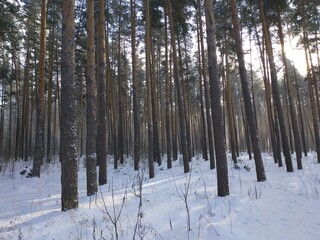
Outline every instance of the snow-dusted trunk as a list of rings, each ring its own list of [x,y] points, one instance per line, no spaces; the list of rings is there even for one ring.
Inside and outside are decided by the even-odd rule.
[[[62,29],[62,45],[61,68],[61,138],[60,157],[62,169],[61,170],[61,176],[62,192],[61,196],[62,204],[62,212],[70,209],[74,209],[78,207],[78,187],[77,164],[77,155],[76,108],[76,83],[74,75],[75,60],[74,43],[74,37],[75,25],[74,18],[75,0],[63,0]]]
[[[96,160],[96,128],[96,95],[95,72],[95,58],[94,35],[94,0],[87,0],[87,30],[88,34],[87,43],[87,67],[86,90],[87,112],[87,127],[86,150],[86,164],[87,186],[87,195],[89,196],[94,195],[97,191],[97,183]]]

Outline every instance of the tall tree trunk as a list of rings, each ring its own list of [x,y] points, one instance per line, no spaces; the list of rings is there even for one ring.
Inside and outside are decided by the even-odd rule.
[[[186,120],[185,118],[186,124],[187,141],[189,153],[189,160],[190,162],[193,156],[193,152],[192,149],[193,149],[191,129],[190,106],[190,92],[189,87],[190,89],[189,82],[189,71],[188,56],[187,58],[188,53],[186,44],[187,40],[186,41],[186,36],[184,36],[184,45],[185,59],[186,57],[185,64],[185,75],[186,75],[185,79],[182,79],[183,94],[184,102],[185,114]],[[183,64],[181,52],[181,47],[179,46],[181,69],[183,69]],[[179,39],[178,42],[179,44]]]
[[[271,80],[273,93],[276,106],[277,114],[278,114],[281,136],[283,151],[285,157],[287,172],[294,172],[289,147],[287,132],[284,120],[282,106],[281,101],[278,84],[276,69],[274,59],[272,46],[270,34],[268,26],[266,21],[264,9],[263,2],[262,0],[259,0],[259,8],[261,21],[262,23],[263,33],[265,41],[266,49],[269,61],[270,66]]]
[[[124,102],[124,98],[123,100],[124,94],[124,90],[122,81],[126,81],[123,77],[125,69],[121,62],[121,46],[120,48],[121,42],[121,17],[119,13],[118,22],[118,27],[119,25],[118,34],[118,38],[117,53],[118,59],[117,57],[118,68],[117,66],[118,71],[117,76],[118,74],[118,118],[119,116],[118,123],[118,156],[120,160],[120,163],[123,164],[124,162]],[[122,4],[122,0],[119,1],[120,9]]]
[[[4,120],[5,110],[4,112],[5,107],[4,104],[1,104],[0,107],[0,157],[4,157],[4,152],[3,148],[4,140],[4,126],[5,118]],[[4,103],[4,88],[2,88],[1,97],[1,102]]]
[[[306,139],[305,132],[305,127],[304,118],[302,112],[301,101],[300,97],[299,88],[297,82],[297,76],[296,69],[294,63],[293,64],[293,71],[295,83],[295,89],[297,98],[298,110],[298,117],[300,121],[301,137],[303,151],[305,156],[307,156],[308,152],[307,154],[308,151]]]
[[[220,102],[220,95],[221,96],[219,80],[218,71],[216,51],[215,30],[214,8],[212,0],[205,0],[206,19],[207,33],[208,56],[209,76],[210,82],[211,104],[212,112],[216,113],[212,115],[213,121],[214,136],[216,155],[217,176],[217,180],[218,196],[225,196],[229,194],[228,169],[226,151],[224,129],[223,123],[222,108]]]
[[[234,124],[233,104],[232,97],[232,92],[230,80],[228,56],[225,50],[225,70],[223,70],[222,76],[226,83],[225,84],[225,93],[226,103],[227,113],[228,123],[230,135],[230,139],[231,151],[232,159],[236,165],[237,161],[236,141],[236,136]]]
[[[16,125],[15,132],[15,139],[14,152],[15,160],[18,160],[19,156],[20,149],[22,144],[21,143],[21,123],[20,104],[21,106],[20,99],[20,86],[19,82],[21,77],[20,74],[20,64],[18,60],[17,61],[16,51],[14,47],[13,58],[13,60],[15,68],[15,93],[16,109],[15,113],[16,113],[15,121]]]
[[[147,104],[147,118],[148,140],[148,155],[149,161],[148,159],[149,167],[149,178],[154,178],[155,175],[154,170],[154,152],[153,131],[152,108],[151,91],[152,93],[151,84],[151,74],[150,72],[151,68],[150,57],[151,45],[150,47],[151,41],[151,35],[150,4],[150,0],[145,0],[146,23],[145,41],[146,53],[146,74],[147,100],[146,98]]]
[[[106,77],[105,64],[106,60],[105,49],[106,49],[105,44],[106,44],[105,39],[105,7],[104,0],[98,0],[98,7],[99,8],[98,15],[98,25],[97,29],[98,43],[97,42],[98,48],[98,79],[99,105],[98,103],[99,111],[98,118],[99,118],[97,126],[97,161],[99,165],[99,185],[103,185],[107,183],[107,161],[106,147],[107,149],[106,140]]]
[[[37,112],[36,125],[35,148],[35,152],[33,166],[33,176],[40,177],[40,169],[43,162],[45,148],[44,145],[44,132],[45,110],[45,88],[44,90],[45,84],[45,66],[46,44],[46,0],[41,0],[41,22],[40,45],[40,50],[39,73],[39,79],[37,89]]]
[[[168,10],[169,22],[171,37],[171,43],[174,65],[174,76],[176,87],[178,106],[179,114],[180,136],[182,154],[183,154],[184,173],[188,173],[190,171],[189,160],[189,153],[187,141],[186,125],[185,118],[184,102],[183,97],[183,93],[180,79],[178,59],[176,45],[176,38],[173,23],[173,15],[172,11],[171,0],[166,0],[166,5]]]
[[[242,48],[242,43],[240,33],[239,23],[237,11],[236,7],[236,0],[231,0],[231,11],[233,26],[233,33],[236,44],[236,48],[239,66],[240,77],[244,101],[245,110],[249,129],[254,156],[256,169],[257,181],[265,181],[266,177],[260,149],[260,143],[258,135],[257,126],[255,120],[253,108],[250,93],[249,82],[247,78],[247,74],[245,65],[243,49]]]
[[[130,0],[131,16],[131,43],[132,65],[132,77],[133,99],[133,124],[134,130],[133,128],[134,134],[134,170],[138,170],[139,168],[140,156],[140,112],[139,95],[139,91],[137,77],[136,46],[136,4],[135,0]]]
[[[151,89],[152,93],[151,96],[152,110],[153,130],[153,142],[154,148],[153,146],[154,156],[154,162],[157,162],[159,166],[162,164],[161,160],[160,151],[159,130],[159,126],[158,128],[159,122],[159,114],[158,97],[158,93],[157,74],[156,69],[155,54],[154,43],[153,45],[151,40],[151,50],[152,48],[151,55],[151,60],[152,58],[151,65],[151,70],[152,68],[151,75]]]
[[[202,66],[202,73],[204,84],[205,105],[206,111],[207,135],[208,134],[209,155],[210,159],[210,168],[213,169],[215,168],[214,145],[213,132],[212,119],[210,98],[210,91],[208,82],[207,71],[207,63],[205,55],[204,40],[204,35],[202,23],[202,18],[201,9],[199,9],[198,10],[199,25],[200,35],[201,58]],[[201,8],[201,2],[202,1],[198,0],[198,4],[199,8]]]
[[[200,36],[200,33],[199,28],[203,29],[202,28],[202,21],[198,21],[200,20],[201,12],[201,0],[198,0],[198,13],[197,18],[198,16],[197,25],[197,35],[198,55],[198,66],[199,82],[200,102],[201,113],[202,137],[202,145],[203,159],[208,160],[208,152],[207,145],[208,147],[207,132],[207,127],[206,123],[205,112],[203,87],[202,80],[206,81],[203,77],[202,70],[203,72],[203,67],[207,65],[201,60],[204,55],[201,50],[202,49],[201,44],[203,45],[203,30],[202,32],[202,36]],[[212,123],[210,116],[207,120],[211,123]],[[206,103],[211,103],[208,101],[206,101]],[[211,134],[212,132],[212,125],[211,127]],[[213,142],[211,145],[213,149]],[[209,105],[209,109],[210,111],[210,107]],[[211,136],[212,138],[212,133]],[[214,153],[213,156],[214,158]]]
[[[300,136],[297,119],[296,114],[296,110],[294,102],[293,93],[293,88],[291,79],[289,77],[289,73],[287,59],[284,46],[284,37],[282,27],[282,22],[279,7],[277,7],[277,13],[278,29],[281,46],[282,59],[284,64],[285,76],[286,81],[289,104],[290,117],[292,126],[292,130],[293,134],[295,147],[297,162],[297,167],[298,169],[302,169],[302,160],[301,162],[302,154]]]
[[[174,105],[173,99],[173,95],[174,91],[172,89],[174,88],[172,87],[170,93],[170,100],[171,106],[170,104],[171,110],[171,117],[172,135],[172,148],[173,160],[177,160],[178,158],[178,147],[177,124],[177,104]],[[169,63],[170,69],[170,80],[171,86],[175,86],[174,85],[174,81],[172,78],[172,71],[173,73],[172,66],[172,54],[170,54],[170,65]],[[176,102],[176,96],[175,98],[175,104]]]
[[[315,79],[311,77],[311,72],[310,65],[308,57],[308,46],[307,41],[308,41],[305,23],[303,22],[303,33],[304,47],[306,63],[307,71],[307,79],[308,83],[309,95],[310,100],[312,117],[314,130],[314,135],[316,147],[318,163],[320,163],[320,148],[319,127],[319,123],[318,114],[319,110],[317,107],[315,93],[315,89],[314,83],[315,85]],[[313,76],[314,78],[314,73]]]
[[[57,132],[58,127],[60,124],[61,109],[60,98],[60,93],[59,74],[59,62],[58,45],[57,43],[56,46],[55,52],[56,64],[56,86],[55,93],[54,110],[55,116],[54,114],[54,119],[53,138],[53,154],[56,158],[57,150],[59,145],[57,136],[58,134],[58,130]],[[58,43],[58,39],[57,42]]]
[[[30,106],[29,108],[30,102],[30,38],[28,35],[27,44],[26,62],[25,71],[24,81],[23,98],[23,107],[22,126],[22,130],[23,128],[22,135],[23,142],[22,149],[22,156],[21,156],[26,162],[28,159],[29,154],[28,151],[28,147],[29,127],[29,116]]]
[[[52,90],[53,72],[54,52],[54,42],[55,34],[54,27],[52,27],[50,36],[50,40],[49,59],[49,71],[48,76],[49,74],[48,85],[48,94],[47,113],[47,162],[51,162],[52,158],[51,144],[52,142]]]
[[[12,141],[13,123],[13,86],[13,77],[10,77],[9,96],[9,109],[8,126],[8,136],[6,154],[6,161],[11,160],[12,156]],[[13,67],[11,67],[11,68],[13,72]],[[13,73],[12,74],[13,76]]]
[[[95,64],[95,52],[94,35],[95,37],[94,28],[94,0],[87,0],[87,35],[88,33],[87,42],[87,66],[86,89],[86,102],[87,110],[86,108],[87,126],[86,151],[86,164],[87,186],[87,196],[94,195],[97,191],[97,183],[96,160],[96,132],[97,128],[96,123],[96,103]]]
[[[75,1],[73,0],[63,0],[62,25],[62,41],[61,72],[61,136],[60,134],[61,142],[60,154],[62,170],[61,174],[62,194],[61,193],[62,207],[62,211],[78,208],[78,196],[77,155],[76,110],[76,82],[74,74],[75,64],[74,38],[75,24],[74,15]]]
[[[268,116],[268,122],[270,134],[272,148],[274,161],[276,163],[281,162],[281,158],[280,160],[277,153],[278,151],[276,150],[280,147],[279,146],[276,142],[277,139],[276,134],[277,136],[277,131],[275,130],[275,126],[272,108],[271,99],[272,97],[270,84],[267,75],[267,66],[265,58],[264,49],[263,51],[261,44],[262,46],[258,33],[257,27],[255,24],[255,33],[257,42],[259,49],[261,61],[262,66],[261,66],[263,78],[265,89],[265,94],[266,104]]]
[[[165,90],[166,94],[165,101],[166,108],[165,111],[166,135],[166,140],[167,160],[167,167],[168,169],[172,168],[172,159],[171,154],[172,144],[171,131],[172,127],[171,120],[171,109],[170,111],[171,105],[170,98],[171,88],[171,84],[169,72],[168,45],[168,30],[167,25],[168,27],[167,18],[167,8],[164,8],[165,14],[164,13],[165,23],[164,37],[165,39],[165,82],[166,86]]]

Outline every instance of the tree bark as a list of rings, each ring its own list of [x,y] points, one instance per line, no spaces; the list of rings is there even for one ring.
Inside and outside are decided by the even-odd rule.
[[[185,120],[185,116],[184,103],[182,89],[181,82],[179,74],[179,68],[176,45],[175,34],[173,23],[173,16],[171,4],[171,0],[166,0],[166,5],[168,10],[169,22],[171,37],[171,43],[174,65],[174,78],[176,86],[177,97],[178,105],[179,116],[180,134],[181,148],[183,156],[184,173],[188,173],[190,171],[189,160],[189,152],[187,142],[186,124]]]
[[[266,177],[263,163],[261,155],[260,146],[257,128],[250,94],[249,82],[247,77],[247,73],[245,65],[243,49],[242,48],[242,43],[240,33],[239,23],[237,11],[236,7],[236,0],[231,0],[231,13],[233,25],[233,34],[236,44],[236,48],[238,60],[240,76],[243,95],[244,101],[245,110],[248,124],[254,156],[255,163],[256,169],[257,181],[265,181]]]
[[[94,0],[87,0],[87,35],[88,33],[87,42],[87,67],[86,90],[86,104],[87,110],[86,114],[87,120],[87,127],[86,150],[86,165],[87,187],[87,196],[94,195],[97,191],[97,183],[96,160],[96,128],[97,130],[96,121],[96,102],[95,65],[95,61],[94,28]]]
[[[132,77],[133,99],[133,122],[134,130],[133,128],[134,134],[134,170],[138,170],[139,168],[140,156],[140,115],[139,92],[137,79],[136,46],[136,5],[135,0],[130,0],[131,14],[131,34],[132,68]]]
[[[60,154],[62,170],[61,175],[62,192],[61,196],[62,204],[62,211],[78,208],[78,195],[77,156],[76,108],[76,83],[74,74],[75,64],[74,39],[75,23],[74,18],[75,0],[63,0],[62,25],[62,40],[61,73],[61,133],[60,137],[61,141]]]
[[[282,28],[282,24],[280,12],[279,8],[277,8],[277,9],[278,31],[280,40],[281,47],[282,59],[284,64],[285,72],[285,77],[287,89],[289,104],[290,117],[292,126],[292,130],[294,139],[295,151],[296,151],[297,167],[299,169],[303,169],[301,157],[302,159],[302,152],[301,145],[300,136],[297,119],[296,110],[294,102],[293,93],[293,88],[291,80],[289,77],[289,73],[287,59],[284,46],[284,37]]]
[[[99,95],[98,93],[99,101],[98,105],[99,111],[98,118],[99,118],[97,126],[97,161],[99,165],[99,185],[103,185],[107,183],[107,160],[106,147],[107,149],[106,140],[106,74],[105,67],[106,63],[105,46],[105,7],[104,0],[98,0],[98,7],[99,8],[98,15],[98,21],[97,34],[98,38],[97,42],[98,48],[98,87]]]
[[[264,11],[263,1],[259,0],[259,6],[260,16],[262,24],[264,38],[265,40],[266,49],[269,61],[270,67],[271,79],[273,94],[276,106],[279,122],[283,151],[285,157],[287,172],[294,172],[293,168],[292,161],[290,153],[287,133],[283,115],[283,111],[281,101],[278,84],[276,69],[274,59],[272,46],[270,34],[267,24]]]
[[[228,168],[227,161],[225,140],[223,120],[221,102],[221,93],[219,81],[217,61],[216,51],[215,30],[214,8],[212,0],[205,0],[206,19],[207,33],[208,57],[208,66],[210,83],[211,103],[212,112],[214,113],[212,116],[213,120],[213,124],[215,148],[216,152],[217,180],[218,196],[224,196],[229,195]]]
[[[147,100],[146,98],[147,104],[147,115],[148,147],[148,152],[149,174],[149,178],[154,178],[155,175],[154,170],[154,154],[153,129],[152,111],[152,107],[151,92],[152,92],[151,85],[151,76],[150,69],[151,71],[150,56],[150,44],[151,38],[150,30],[151,32],[150,11],[150,0],[145,0],[146,23],[145,41],[146,53],[146,74]]]
[[[32,171],[33,176],[40,177],[40,169],[43,162],[45,148],[44,150],[44,132],[45,110],[45,98],[44,94],[45,88],[44,90],[45,80],[45,67],[46,45],[46,0],[41,0],[41,22],[40,45],[40,50],[39,73],[39,78],[37,92],[37,112],[36,125],[35,148],[35,152],[33,166],[33,173]]]
[[[172,168],[172,159],[171,155],[172,149],[171,151],[172,147],[171,128],[172,130],[171,123],[171,110],[170,108],[171,104],[170,100],[171,84],[169,72],[168,47],[168,31],[167,24],[168,26],[167,19],[167,8],[164,8],[165,14],[164,13],[165,23],[164,37],[165,39],[165,81],[166,87],[165,92],[166,90],[165,104],[166,106],[165,111],[166,115],[165,119],[166,127],[166,140],[167,160],[167,167],[168,169]]]

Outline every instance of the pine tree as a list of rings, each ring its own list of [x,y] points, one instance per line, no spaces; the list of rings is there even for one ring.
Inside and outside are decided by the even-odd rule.
[[[62,45],[61,68],[61,132],[60,136],[61,142],[60,152],[61,168],[61,178],[62,192],[61,196],[62,204],[62,211],[78,208],[78,178],[77,173],[78,167],[77,152],[76,111],[76,85],[74,73],[75,65],[74,39],[75,23],[74,13],[75,5],[75,0],[63,0],[62,25]]]
[[[212,115],[213,121],[213,126],[216,157],[217,176],[218,192],[218,196],[224,196],[229,195],[228,170],[227,163],[225,140],[223,122],[222,109],[220,103],[220,95],[221,97],[219,82],[217,63],[216,49],[215,34],[215,27],[214,8],[212,0],[205,0],[206,19],[207,33],[208,59],[208,68],[210,84],[211,102],[211,107],[214,114]]]
[[[256,168],[257,180],[260,181],[265,181],[266,177],[263,163],[260,148],[260,143],[258,135],[257,126],[255,120],[253,108],[250,94],[249,85],[245,64],[241,38],[240,33],[239,23],[237,11],[236,6],[236,0],[231,0],[231,11],[233,26],[233,31],[234,37],[236,44],[237,55],[238,59],[240,76],[243,95],[246,115],[248,122],[249,130],[253,149]]]
[[[94,33],[94,0],[87,0],[87,58],[87,69],[86,88],[87,118],[87,127],[86,150],[86,163],[87,185],[87,195],[90,196],[97,192],[97,184],[96,161],[96,106],[96,95],[95,72],[95,56]]]

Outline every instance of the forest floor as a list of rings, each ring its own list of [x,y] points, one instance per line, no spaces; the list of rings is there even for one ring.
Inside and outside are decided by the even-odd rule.
[[[99,193],[93,197],[86,197],[86,175],[82,160],[79,165],[79,209],[61,213],[61,201],[60,166],[58,162],[43,167],[41,178],[27,178],[19,173],[23,170],[28,170],[33,162],[18,162],[4,167],[0,175],[0,240],[16,239],[21,240],[85,240],[116,239],[116,233],[121,240],[136,239],[192,240],[201,239],[242,240],[271,240],[316,240],[320,239],[320,164],[316,164],[316,154],[310,153],[308,157],[303,158],[303,170],[296,170],[292,173],[287,173],[285,167],[278,168],[269,154],[263,154],[267,178],[266,182],[257,182],[253,160],[248,159],[247,155],[240,156],[240,169],[235,169],[232,163],[229,159],[229,173],[230,195],[226,197],[217,197],[216,170],[209,170],[209,163],[196,156],[192,162],[192,172],[184,175],[181,161],[175,161],[172,170],[166,169],[166,162],[161,166],[156,166],[156,177],[149,180],[147,171],[134,172],[130,159],[116,170],[113,169],[113,159],[109,158],[108,175],[108,184],[99,188]],[[188,210],[190,218],[190,232],[188,228]],[[244,169],[246,165],[250,167],[251,171]],[[140,199],[142,204],[139,210]]]

